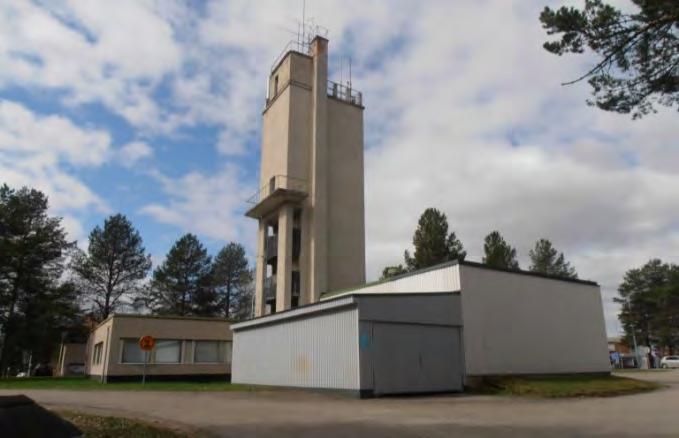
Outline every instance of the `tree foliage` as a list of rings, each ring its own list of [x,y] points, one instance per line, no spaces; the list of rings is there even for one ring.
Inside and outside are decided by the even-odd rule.
[[[455,260],[464,260],[466,253],[460,240],[458,240],[454,232],[448,232],[449,227],[446,215],[435,208],[428,208],[423,213],[418,222],[418,226],[413,236],[414,253],[412,258],[407,250],[405,252],[405,260],[409,271],[420,269],[435,265],[443,262]]]
[[[162,265],[155,269],[150,286],[141,299],[155,314],[176,315],[182,316],[191,315],[198,315],[207,316],[216,314],[216,303],[217,299],[213,285],[212,274],[212,261],[205,248],[194,234],[185,234],[172,247]]]
[[[506,269],[519,269],[519,264],[517,260],[516,249],[507,243],[498,231],[493,231],[484,238],[484,252],[483,263],[492,267]]]
[[[81,288],[95,308],[95,312],[99,319],[104,319],[117,308],[123,299],[131,297],[140,290],[141,281],[145,279],[152,265],[150,255],[145,252],[141,236],[131,223],[124,215],[118,214],[106,218],[103,228],[96,226],[89,235],[89,244],[87,253],[78,250],[72,265]]]
[[[449,227],[446,215],[435,208],[428,208],[420,216],[417,227],[413,235],[413,245],[415,249],[412,257],[408,249],[404,253],[405,265],[388,266],[383,269],[381,279],[386,279],[416,270],[425,268],[448,261],[457,260],[462,261],[466,257],[466,253],[461,242],[453,232],[448,233]]]
[[[386,266],[383,270],[381,275],[380,280],[384,280],[402,275],[408,272],[406,268],[401,264],[393,266]]]
[[[232,242],[221,249],[215,258],[213,264],[213,279],[218,301],[217,305],[221,312],[225,318],[230,318],[243,313],[240,308],[244,303],[241,296],[250,292],[253,279],[252,273],[249,266],[244,247],[240,244]]]
[[[529,250],[529,257],[531,261],[530,271],[567,278],[577,278],[577,271],[565,259],[564,254],[557,251],[549,240],[545,239],[539,239],[536,243],[533,249]]]
[[[633,333],[648,346],[659,344],[673,350],[679,348],[679,266],[672,264],[664,263],[658,259],[652,259],[641,267],[628,270],[625,275],[618,289],[619,297],[614,300],[623,305],[619,317],[628,338],[631,338]]]
[[[70,325],[76,316],[78,299],[76,291],[72,288],[61,284],[65,258],[75,244],[66,240],[66,234],[61,224],[61,218],[48,216],[48,199],[41,191],[25,188],[16,191],[3,184],[0,188],[0,331],[2,338],[0,353],[0,367],[3,373],[9,368],[15,370],[21,362],[21,352],[26,351],[36,353],[36,361],[49,359],[54,334]]]
[[[679,2],[675,0],[631,0],[636,7],[635,13],[625,13],[619,9],[600,0],[586,0],[583,9],[565,6],[555,10],[546,7],[540,15],[540,20],[549,35],[559,35],[560,39],[544,43],[544,48],[550,52],[559,55],[567,53],[584,53],[588,48],[599,56],[598,64],[569,84],[588,79],[594,99],[587,102],[604,110],[622,113],[632,113],[635,119],[654,110],[654,104],[679,107]]]
[[[254,280],[255,274],[254,270],[250,270],[248,275],[251,281],[243,286],[237,295],[232,299],[230,319],[236,321],[240,321],[252,318],[254,315],[254,308],[255,286]]]

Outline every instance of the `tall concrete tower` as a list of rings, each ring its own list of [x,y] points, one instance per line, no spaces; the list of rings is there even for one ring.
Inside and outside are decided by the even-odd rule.
[[[268,91],[263,117],[260,178],[260,190],[250,201],[252,205],[245,215],[259,221],[257,249],[255,317],[318,301],[321,293],[363,284],[365,280],[364,174],[363,147],[363,96],[349,86],[328,81],[328,40],[318,35],[308,43],[286,52],[274,65],[269,78]]]

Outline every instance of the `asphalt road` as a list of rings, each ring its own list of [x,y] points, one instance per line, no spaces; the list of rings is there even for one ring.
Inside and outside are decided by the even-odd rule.
[[[360,400],[331,395],[292,391],[245,393],[90,391],[35,390],[20,391],[49,408],[63,408],[136,417],[184,428],[194,435],[234,437],[440,437],[463,436],[479,437],[592,436],[679,436],[679,370],[664,372],[635,373],[634,377],[656,381],[665,384],[666,388],[649,393],[618,397],[557,400],[537,400],[508,397],[478,396],[451,396],[392,398]],[[0,395],[18,392],[3,390]]]

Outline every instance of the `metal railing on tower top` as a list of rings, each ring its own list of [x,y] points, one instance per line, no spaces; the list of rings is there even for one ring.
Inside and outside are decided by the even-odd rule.
[[[346,85],[328,80],[327,91],[328,96],[350,103],[355,105],[362,106],[362,93]]]
[[[310,43],[301,41],[291,40],[284,46],[282,50],[279,54],[274,60],[271,66],[271,71],[273,72],[280,62],[285,56],[288,52],[293,51],[308,55],[310,52]]]
[[[272,64],[271,69],[272,72],[289,51],[294,51],[309,55],[311,54],[311,42],[318,36],[327,38],[328,33],[328,29],[322,26],[318,25],[312,20],[299,22],[297,31],[291,33],[296,33],[296,40],[290,40],[283,48]]]

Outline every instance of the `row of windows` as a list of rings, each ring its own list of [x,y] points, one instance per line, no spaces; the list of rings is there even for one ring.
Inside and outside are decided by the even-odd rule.
[[[231,361],[231,343],[222,341],[193,341],[193,363],[222,363]],[[186,353],[188,349],[182,349],[182,345],[185,341],[188,345],[192,341],[172,340],[157,340],[154,348],[149,354],[147,363],[167,364],[187,362],[183,360],[182,353]],[[122,339],[122,346],[121,363],[138,364],[144,362],[144,351],[141,350],[137,339]]]
[[[218,363],[231,362],[231,342],[219,341],[193,341],[171,340],[157,340],[154,349],[148,353],[147,363],[163,364],[184,363],[190,362],[182,357],[189,353],[189,346],[193,345],[192,363]],[[144,351],[140,348],[138,339],[121,339],[122,348],[120,362],[126,364],[139,364],[144,363]],[[93,351],[92,364],[97,365],[102,363],[103,342],[99,342],[94,346]],[[183,349],[183,343],[187,344]]]

